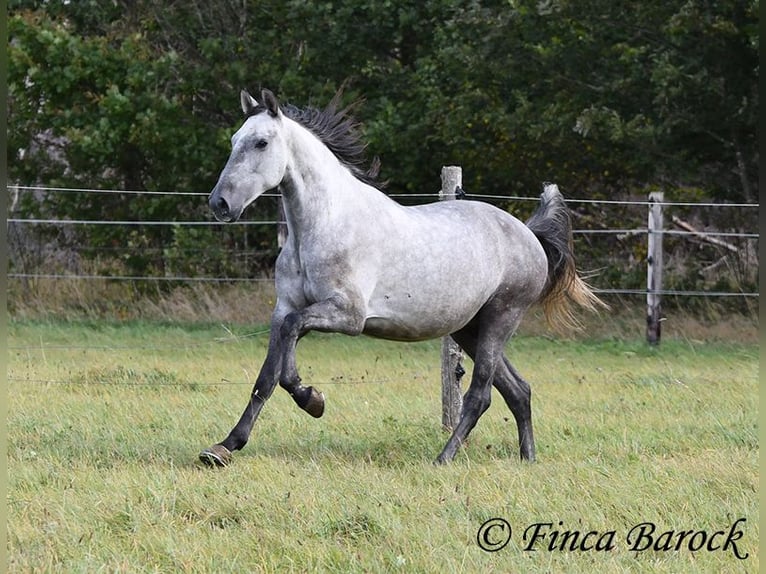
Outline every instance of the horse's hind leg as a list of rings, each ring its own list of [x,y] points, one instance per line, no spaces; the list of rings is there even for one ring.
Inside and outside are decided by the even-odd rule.
[[[502,361],[498,366],[493,383],[502,396],[513,414],[517,424],[521,459],[533,462],[535,458],[535,450],[532,426],[531,407],[531,390],[529,385],[518,373],[507,358],[503,354]]]
[[[463,400],[463,406],[460,418],[449,440],[435,462],[441,464],[451,461],[481,416],[490,405],[492,384],[502,360],[504,344],[520,322],[521,312],[511,309],[499,310],[488,305],[464,329],[452,335],[455,340],[473,359],[474,365],[471,382]]]
[[[476,354],[471,383],[463,399],[463,404],[460,418],[449,440],[435,462],[442,465],[453,460],[459,448],[463,444],[480,417],[489,407],[491,400],[491,383],[497,361],[492,356],[490,352]]]
[[[519,374],[501,351],[492,379],[492,383],[498,390],[513,414],[516,421],[519,436],[520,454],[523,460],[534,461],[535,453],[531,414],[531,390],[527,382]],[[478,340],[477,327],[472,323],[458,332],[454,333],[452,337],[469,356],[475,361],[477,350]],[[517,327],[518,320],[513,326],[512,332]],[[436,462],[445,462],[440,458]]]

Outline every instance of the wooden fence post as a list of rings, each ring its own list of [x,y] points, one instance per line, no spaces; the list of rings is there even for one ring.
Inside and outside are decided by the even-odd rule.
[[[462,350],[449,335],[442,338],[441,354],[442,364],[441,368],[442,380],[442,425],[445,430],[452,431],[458,423],[462,408],[462,396],[460,380],[464,371],[461,364],[462,358]],[[462,186],[462,168],[455,166],[443,166],[441,173],[441,190],[439,195],[441,200],[456,200],[456,189]]]
[[[648,343],[652,345],[659,345],[661,336],[661,301],[663,258],[663,214],[662,203],[665,195],[661,192],[651,192],[649,196],[648,229],[647,274],[647,326],[646,335]]]

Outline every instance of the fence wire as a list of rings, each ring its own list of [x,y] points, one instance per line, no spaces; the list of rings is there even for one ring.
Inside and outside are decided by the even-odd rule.
[[[7,273],[8,279],[25,280],[97,280],[139,282],[237,283],[252,283],[273,282],[273,277],[230,277],[154,276],[41,273]],[[12,218],[7,218],[7,223],[22,225],[103,225],[126,226],[275,226],[286,223],[278,220],[243,220],[233,223],[224,223],[213,220],[199,221],[56,219],[50,218]],[[759,233],[741,232],[693,231],[664,229],[657,232],[644,227],[617,229],[573,229],[573,235],[587,236],[612,235],[619,236],[644,235],[654,233],[671,236],[690,237],[707,236],[746,239],[759,239]],[[119,194],[165,196],[181,196],[201,198],[207,197],[209,193],[183,190],[167,191],[130,190],[16,185],[8,187],[9,192]],[[637,206],[661,205],[670,207],[759,208],[759,203],[674,202],[670,201],[656,202],[632,200],[566,199],[567,203]],[[594,289],[595,294],[646,295],[650,292],[670,296],[719,297],[760,297],[758,292],[689,291],[675,290],[652,291],[645,289]],[[476,194],[468,193],[465,198],[498,201],[539,201],[539,197]],[[394,199],[429,199],[438,200],[441,195],[437,192],[420,194],[387,194]],[[280,197],[279,193],[263,193],[263,197]],[[79,250],[88,250],[87,245]]]
[[[112,189],[78,188],[65,187],[9,185],[8,190],[15,190],[19,192],[84,193],[121,194],[175,196],[208,197],[210,192],[180,191],[119,190]],[[705,202],[682,202],[664,201],[659,204],[663,206],[712,207],[759,208],[759,203],[727,203]],[[567,198],[566,203],[648,206],[657,203],[644,200],[616,200]],[[466,193],[466,199],[478,199],[516,201],[539,201],[539,196],[513,196]],[[399,199],[408,198],[427,198],[436,200],[440,199],[440,195],[438,191],[432,193],[410,194],[385,194],[390,197]],[[280,193],[268,192],[261,195],[261,197],[281,197]]]

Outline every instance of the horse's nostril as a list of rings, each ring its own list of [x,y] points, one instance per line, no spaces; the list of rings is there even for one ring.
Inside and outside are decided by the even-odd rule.
[[[223,197],[219,197],[211,203],[213,203],[212,207],[215,211],[219,213],[228,213],[229,207],[227,201]]]
[[[208,198],[208,204],[215,217],[218,221],[227,222],[237,219],[238,215],[235,214],[236,210],[232,210],[232,207],[226,199],[215,189]]]

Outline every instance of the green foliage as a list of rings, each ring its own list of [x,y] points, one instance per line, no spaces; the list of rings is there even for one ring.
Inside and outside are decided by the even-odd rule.
[[[364,99],[359,111],[371,153],[382,159],[381,178],[394,193],[432,193],[442,164],[458,164],[464,167],[464,186],[470,193],[536,195],[541,181],[556,181],[568,197],[623,197],[649,188],[702,190],[706,199],[757,201],[758,2],[589,2],[513,0],[484,2],[428,1],[250,2],[189,2],[166,4],[141,2],[11,2],[9,9],[9,100],[8,153],[9,179],[17,183],[151,190],[210,191],[227,156],[229,135],[239,123],[238,89],[269,87],[283,99],[299,105],[322,105],[343,85],[346,100]],[[208,219],[204,200],[180,211],[182,198],[90,197],[78,194],[34,199],[22,207],[29,213],[93,219]],[[198,233],[198,241],[221,245],[243,240],[250,246],[271,243],[265,236],[273,230],[251,229],[246,241],[224,229]],[[172,251],[182,241],[176,231],[156,227],[139,230],[147,248]],[[103,247],[121,240],[123,229],[87,228],[71,240]],[[127,263],[133,272],[194,265],[176,252],[173,260],[138,258]],[[248,211],[256,219],[273,212],[273,205],[258,203]]]

